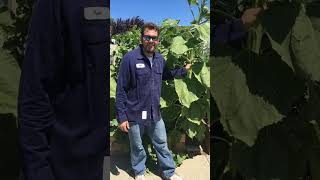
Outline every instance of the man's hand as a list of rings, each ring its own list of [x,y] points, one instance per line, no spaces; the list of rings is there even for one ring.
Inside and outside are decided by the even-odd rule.
[[[119,125],[119,128],[124,132],[128,132],[128,129],[130,129],[128,120],[127,120],[123,122]]]
[[[191,64],[186,64],[185,67],[187,71],[191,68]]]
[[[241,19],[244,25],[246,30],[248,31],[252,25],[253,25],[256,20],[258,15],[262,10],[262,8],[252,8],[245,10],[245,11],[242,16]]]

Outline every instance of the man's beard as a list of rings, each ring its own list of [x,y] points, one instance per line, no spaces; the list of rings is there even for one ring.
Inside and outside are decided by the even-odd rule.
[[[156,46],[154,45],[146,45],[144,48],[145,52],[150,53],[154,53],[156,49]]]

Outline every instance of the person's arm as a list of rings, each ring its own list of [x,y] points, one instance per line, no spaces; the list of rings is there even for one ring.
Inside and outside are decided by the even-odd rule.
[[[247,33],[246,32],[245,27],[242,20],[241,19],[237,19],[235,20],[229,21],[224,24],[216,25],[213,30],[214,31],[213,40],[214,44],[226,44],[233,41],[241,40],[245,38]]]
[[[184,67],[177,69],[169,69],[166,64],[166,62],[167,61],[163,60],[163,73],[162,80],[171,80],[175,78],[178,78],[185,77],[187,73],[187,69]]]
[[[224,24],[220,24],[213,27],[214,35],[212,36],[213,40],[213,44],[227,44],[236,41],[241,41],[245,38],[247,33],[246,33],[253,25],[257,19],[258,14],[263,10],[262,8],[250,8],[246,10],[245,10],[243,14],[240,19],[231,20],[227,22]],[[264,10],[268,8],[264,6]]]
[[[25,179],[40,180],[55,180],[48,159],[50,151],[50,142],[49,144],[50,131],[56,119],[53,107],[51,103],[50,93],[55,87],[54,83],[55,75],[55,70],[59,61],[63,60],[62,53],[60,50],[62,46],[57,21],[55,0],[38,0],[34,6],[30,25],[27,43],[20,81],[18,100],[19,139],[22,156],[23,168]]]
[[[126,113],[127,109],[126,105],[127,99],[127,92],[129,87],[130,79],[130,64],[129,57],[126,55],[125,55],[122,60],[120,66],[117,83],[116,90],[116,118],[117,120],[120,124],[128,120]]]

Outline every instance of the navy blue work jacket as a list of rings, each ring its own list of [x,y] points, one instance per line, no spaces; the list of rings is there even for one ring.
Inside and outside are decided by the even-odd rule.
[[[153,121],[161,120],[160,107],[160,101],[162,80],[168,80],[177,77],[184,77],[187,73],[185,68],[169,70],[166,65],[166,62],[161,54],[157,52],[154,55],[152,68],[148,58],[143,53],[142,44],[140,46],[124,55],[121,64],[117,82],[116,93],[116,117],[119,123],[127,120],[131,123],[145,124],[146,125]]]
[[[23,163],[24,179],[29,180],[102,180],[103,159],[109,149],[108,144],[109,132],[108,109],[109,83],[108,79],[109,65],[108,60],[109,52],[107,47],[109,43],[109,30],[106,0],[37,0],[34,4],[21,76],[18,103],[19,137]]]
[[[235,19],[237,20],[232,20],[228,21],[224,24],[214,25],[213,28],[213,36],[210,37],[213,38],[213,47],[214,45],[215,44],[226,44],[238,41],[238,42],[242,40],[246,37],[247,34],[244,28],[243,22],[239,19]]]

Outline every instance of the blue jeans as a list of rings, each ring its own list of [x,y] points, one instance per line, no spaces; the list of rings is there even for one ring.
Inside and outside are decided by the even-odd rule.
[[[167,138],[165,126],[163,120],[161,120],[153,123],[149,126],[145,126],[137,124],[131,125],[129,131],[128,131],[130,143],[131,165],[134,171],[135,175],[140,175],[144,174],[146,167],[145,165],[146,161],[146,153],[142,143],[142,136],[146,128],[146,130],[156,152],[160,167],[162,172],[165,177],[170,177],[174,174],[175,168],[175,164],[173,160],[172,154],[170,152],[168,148],[167,142]]]

